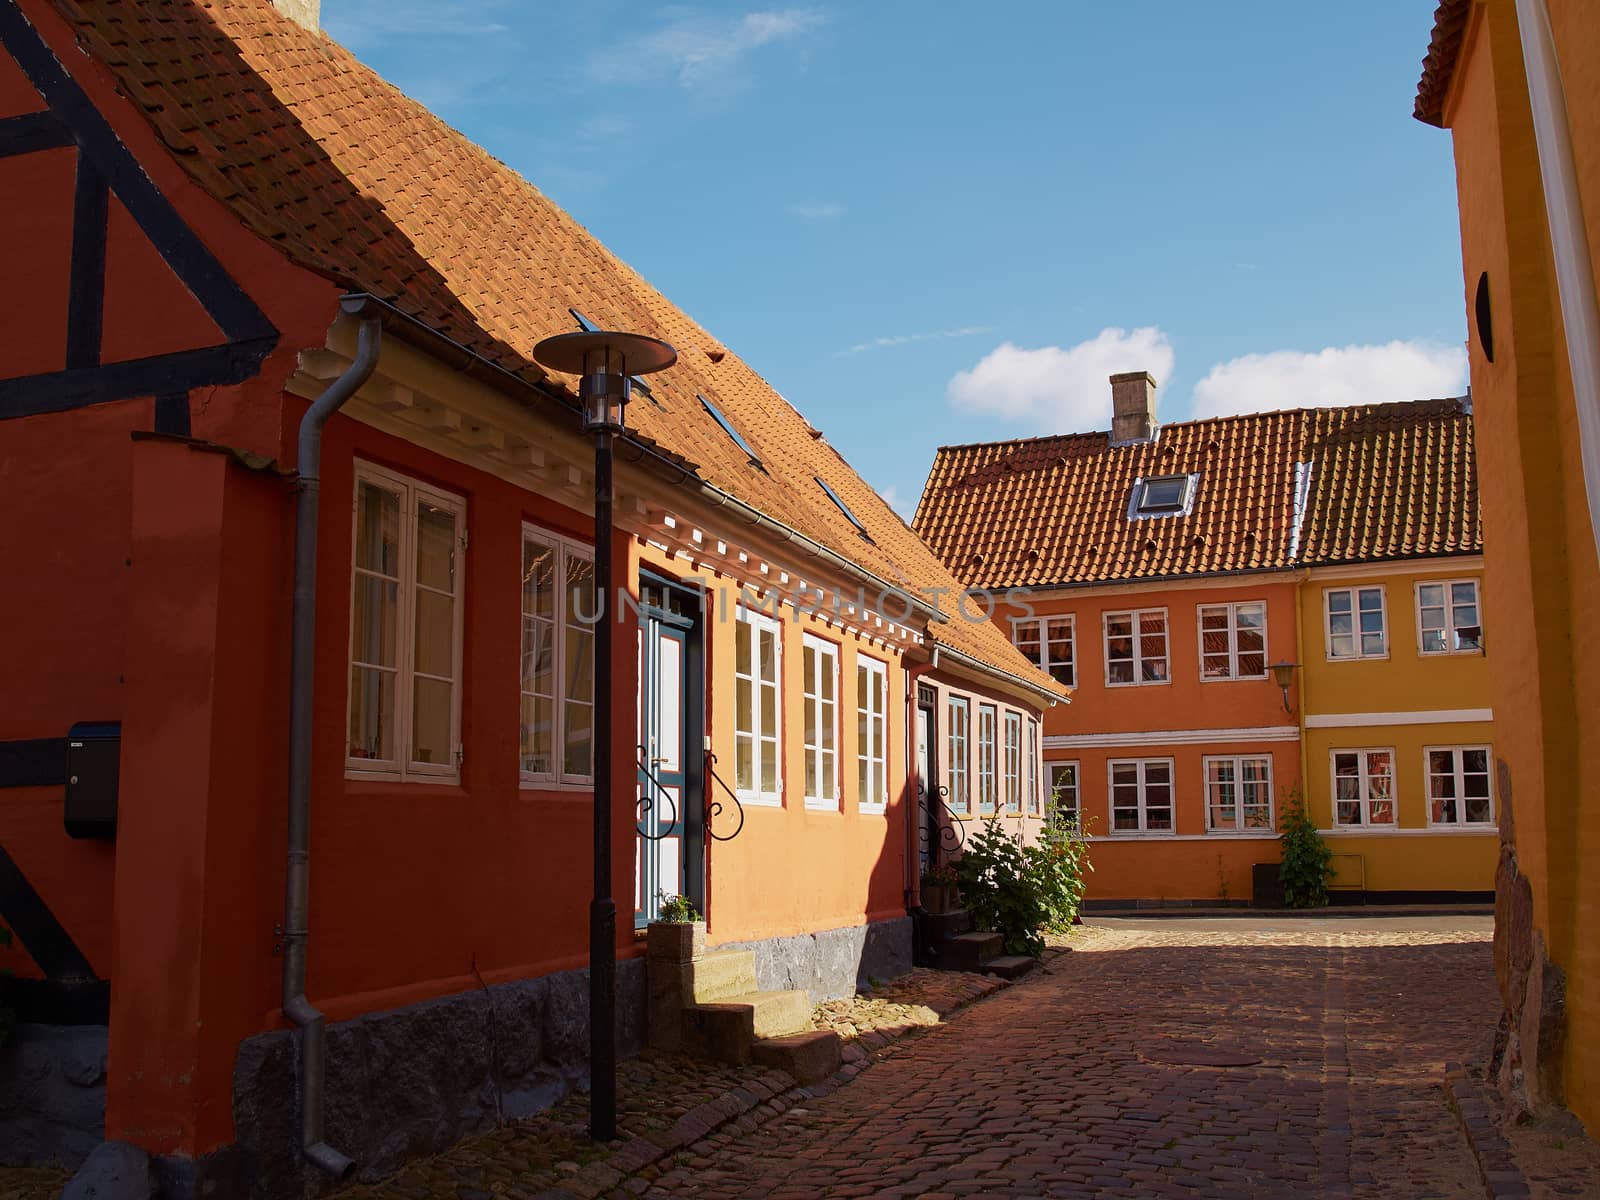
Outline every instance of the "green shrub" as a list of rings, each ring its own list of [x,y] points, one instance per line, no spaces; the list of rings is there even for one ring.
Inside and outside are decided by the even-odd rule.
[[[1303,795],[1297,787],[1286,790],[1280,821],[1281,864],[1280,877],[1286,906],[1296,908],[1322,907],[1328,903],[1327,883],[1332,874],[1331,852],[1317,831],[1315,823],[1307,811]]]
[[[962,895],[977,928],[1002,933],[1007,954],[1036,956],[1044,950],[1044,931],[1063,932],[1076,917],[1086,884],[1088,842],[1076,822],[1063,816],[1051,805],[1038,841],[1026,847],[1008,833],[998,817],[983,820],[955,865]]]

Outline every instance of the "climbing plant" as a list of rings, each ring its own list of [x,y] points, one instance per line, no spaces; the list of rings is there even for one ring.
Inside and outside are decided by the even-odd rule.
[[[1280,878],[1286,905],[1293,908],[1321,907],[1328,903],[1327,883],[1332,874],[1331,852],[1319,834],[1305,804],[1303,794],[1297,786],[1286,790],[1280,818],[1281,838]]]

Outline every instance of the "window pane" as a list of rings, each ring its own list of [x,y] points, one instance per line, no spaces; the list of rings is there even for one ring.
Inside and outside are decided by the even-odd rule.
[[[386,761],[396,758],[394,740],[395,676],[393,672],[357,666],[352,668],[351,677],[348,736],[350,757]]]
[[[565,637],[566,673],[564,697],[586,701],[593,699],[593,649],[594,635],[592,627],[579,626],[575,627],[569,624]]]
[[[761,788],[764,793],[776,794],[778,790],[778,762],[777,745],[774,740],[763,739],[761,743]]]
[[[1330,615],[1345,615],[1347,619],[1351,609],[1351,594],[1347,591],[1335,591],[1327,593],[1327,604]]]
[[[554,595],[553,578],[555,558],[555,549],[531,539],[525,539],[523,551],[523,594],[522,605],[524,613],[549,618],[554,616]]]
[[[453,688],[449,682],[416,677],[413,681],[413,699],[411,761],[424,764],[449,765],[452,761],[451,730],[451,704]]]
[[[1424,584],[1419,587],[1418,591],[1419,603],[1424,606],[1442,607],[1444,603],[1444,589],[1442,584]]]
[[[735,787],[743,792],[753,790],[755,786],[755,739],[745,734],[737,734],[735,742]]]
[[[1487,749],[1478,749],[1467,749],[1462,752],[1463,770],[1472,773],[1488,773],[1488,753]]]
[[[399,551],[401,503],[398,495],[369,481],[358,482],[357,517],[355,540],[355,566],[392,578],[397,578],[400,570]]]
[[[1476,605],[1476,584],[1469,582],[1451,584],[1451,595],[1452,603],[1457,606],[1470,605]]]
[[[759,687],[761,706],[759,730],[763,736],[776,737],[778,729],[777,699],[778,690],[775,684],[763,683]]]
[[[587,777],[592,774],[592,705],[569,700],[563,707],[564,727],[564,746],[563,773]]]
[[[736,661],[735,666],[736,674],[749,676],[752,672],[752,627],[747,621],[736,621]]]
[[[1371,803],[1369,813],[1369,821],[1373,824],[1394,824],[1394,801],[1387,799],[1374,799]]]
[[[521,702],[520,755],[520,769],[527,773],[550,774],[554,768],[552,758],[553,738],[552,721],[553,705],[551,700],[543,697],[524,695]]]
[[[1352,636],[1345,634],[1334,634],[1330,641],[1330,648],[1332,656],[1336,658],[1349,658],[1355,656],[1355,644]]]
[[[415,616],[414,665],[417,672],[449,679],[453,677],[454,601],[452,597],[435,592],[419,589],[416,596],[417,608]]]
[[[358,573],[353,583],[352,658],[354,662],[389,667],[396,666],[398,635],[398,584],[372,576]]]
[[[1360,800],[1348,800],[1340,799],[1336,805],[1337,811],[1336,818],[1339,825],[1352,825],[1360,823]]]
[[[1165,762],[1150,762],[1146,764],[1145,777],[1147,785],[1162,784],[1170,784],[1171,774],[1171,765]]]
[[[454,592],[454,556],[456,540],[456,518],[454,513],[422,500],[417,505],[416,581],[419,586],[450,592]]]

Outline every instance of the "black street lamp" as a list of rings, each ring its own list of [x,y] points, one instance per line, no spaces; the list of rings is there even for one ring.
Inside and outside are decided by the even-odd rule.
[[[624,430],[632,376],[661,371],[676,362],[676,350],[661,340],[622,332],[593,331],[558,335],[541,341],[533,349],[534,360],[549,370],[579,376],[584,431],[595,436],[594,571],[598,618],[594,651],[593,826],[593,896],[590,907],[590,1016],[591,1138],[597,1142],[613,1139],[616,1126],[615,986],[616,961],[616,908],[612,893],[611,855],[613,795],[612,667],[613,441]]]

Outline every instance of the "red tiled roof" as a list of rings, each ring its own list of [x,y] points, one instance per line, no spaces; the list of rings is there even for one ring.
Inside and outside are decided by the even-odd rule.
[[[1414,106],[1414,117],[1427,124],[1443,127],[1443,109],[1458,58],[1472,0],[1441,0],[1436,9],[1429,47],[1424,58]]]
[[[1462,399],[1443,399],[1411,403],[1314,410],[1308,413],[1306,457],[1313,463],[1313,476],[1302,532],[1298,563],[1314,565],[1482,553],[1482,536],[1472,419]]]
[[[1303,413],[1290,412],[1206,420],[1163,426],[1156,441],[1112,447],[1108,432],[940,448],[916,514],[915,527],[955,573],[975,586],[1006,587],[1143,579],[1288,566],[1293,519],[1295,466],[1302,442]],[[1190,515],[1128,519],[1129,506],[1136,478],[1198,473]]]
[[[1200,420],[1163,426],[1153,442],[1114,446],[1105,432],[940,448],[917,512],[915,527],[958,575],[972,585],[995,588],[1141,581],[1323,564],[1482,552],[1470,414],[1459,399],[1414,403],[1287,411]],[[1194,499],[1188,515],[1130,518],[1129,513],[1137,478],[1197,474]],[[1310,463],[1309,491],[1299,511],[1295,493],[1302,463]]]
[[[629,408],[641,436],[690,462],[702,478],[896,585],[918,588],[958,587],[938,559],[803,418],[758,375],[523,178],[373,73],[337,44],[282,17],[264,0],[129,0],[97,4],[54,0],[87,51],[104,64],[195,180],[293,260],[355,291],[369,292],[530,382],[545,378],[526,353],[538,339],[572,329],[571,306],[600,325],[662,337],[679,350],[679,364],[650,382],[664,410],[646,402]],[[958,622],[944,627],[937,640],[1058,694],[1061,689],[1025,661],[992,625]],[[697,402],[697,392],[712,399],[749,441],[770,472],[758,472]],[[813,481],[825,478],[867,527],[875,544],[866,542]]]

